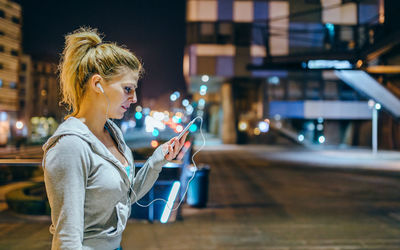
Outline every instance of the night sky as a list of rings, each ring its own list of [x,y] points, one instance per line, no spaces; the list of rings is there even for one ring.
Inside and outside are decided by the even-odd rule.
[[[185,39],[185,0],[166,1],[160,0],[145,0],[81,1],[71,0],[67,1],[45,0],[38,1],[26,0],[18,0],[22,7],[23,31],[23,52],[39,59],[49,59],[57,63],[64,44],[64,35],[82,26],[88,26],[99,29],[105,36],[104,41],[114,41],[120,44],[124,44],[144,62],[145,74],[139,85],[139,92],[145,97],[156,97],[164,93],[171,93],[176,90],[186,91],[182,70],[182,62]]]

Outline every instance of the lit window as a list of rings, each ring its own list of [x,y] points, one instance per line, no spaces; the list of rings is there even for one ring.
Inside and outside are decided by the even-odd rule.
[[[10,82],[9,86],[10,86],[11,89],[16,89],[16,83],[14,82]]]
[[[0,87],[4,86],[3,85],[3,82],[1,78],[0,80]]]
[[[215,23],[202,23],[201,26],[201,34],[204,35],[213,35],[215,33],[214,24]]]

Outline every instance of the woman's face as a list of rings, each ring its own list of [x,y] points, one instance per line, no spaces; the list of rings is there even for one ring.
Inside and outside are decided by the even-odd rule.
[[[108,114],[108,118],[119,119],[123,118],[124,114],[132,103],[136,103],[137,101],[136,91],[139,74],[137,71],[133,71],[129,69],[123,70],[117,75],[112,78],[108,82],[104,88],[105,93],[109,99],[110,103]]]

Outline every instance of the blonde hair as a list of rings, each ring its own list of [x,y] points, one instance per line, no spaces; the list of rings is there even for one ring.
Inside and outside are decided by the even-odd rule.
[[[65,47],[62,54],[58,69],[60,73],[60,83],[62,98],[60,103],[64,103],[70,113],[63,119],[76,115],[79,111],[81,102],[85,92],[88,81],[93,74],[97,73],[107,81],[114,76],[118,75],[122,70],[127,68],[132,70],[137,71],[141,74],[143,70],[142,64],[134,54],[126,48],[119,46],[115,43],[103,43],[101,36],[96,29],[86,27],[82,27],[65,36]]]

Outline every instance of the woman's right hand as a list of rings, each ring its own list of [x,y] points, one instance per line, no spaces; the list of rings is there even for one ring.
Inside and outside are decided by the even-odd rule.
[[[188,136],[189,131],[188,131],[179,139],[181,140],[178,140],[178,136],[174,137],[170,140],[162,145],[162,149],[165,155],[165,157],[164,158],[169,161],[171,161],[176,158],[177,154],[178,155],[182,148],[186,140],[187,134]],[[172,144],[172,143],[174,143],[173,147]]]

